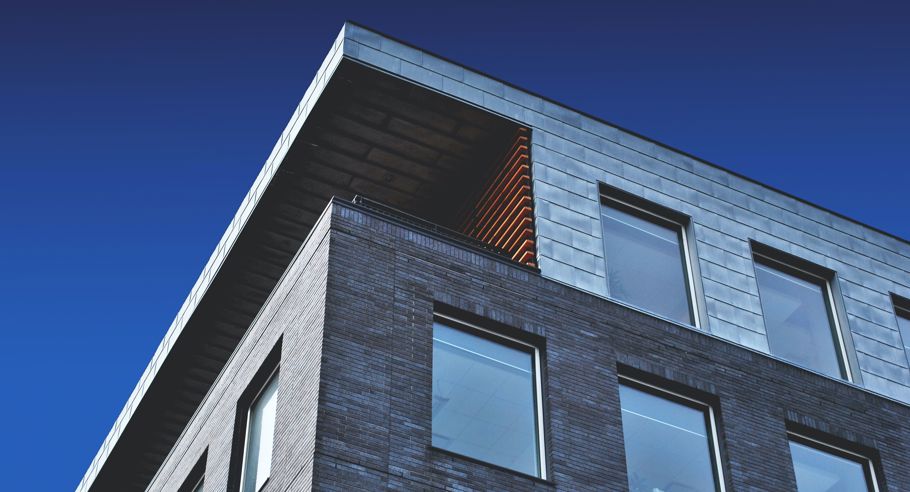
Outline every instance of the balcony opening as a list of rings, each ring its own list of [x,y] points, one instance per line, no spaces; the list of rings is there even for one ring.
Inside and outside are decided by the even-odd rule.
[[[351,61],[344,61],[338,68],[293,145],[283,165],[280,185],[289,188],[278,208],[277,227],[305,235],[332,196],[347,200],[362,196],[361,203],[379,205],[386,211],[399,211],[448,232],[470,238],[471,242],[520,264],[536,268],[536,253],[530,158],[530,131],[517,123],[394,76]]]
[[[504,252],[514,261],[529,266],[536,266],[536,251],[529,151],[530,140],[527,128],[519,128],[507,150],[492,167],[487,178],[480,183],[462,206],[457,216],[458,231]]]

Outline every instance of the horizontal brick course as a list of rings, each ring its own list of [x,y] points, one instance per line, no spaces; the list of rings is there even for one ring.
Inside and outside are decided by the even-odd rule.
[[[427,233],[402,226],[353,205],[335,202],[317,225],[149,488],[170,491],[183,482],[198,457],[207,449],[206,490],[226,490],[237,401],[277,340],[283,339],[273,470],[266,491],[327,490],[626,490],[625,462],[618,396],[618,372],[636,370],[678,390],[700,392],[714,404],[728,490],[796,490],[787,445],[788,425],[798,425],[875,451],[887,491],[910,488],[910,408],[841,382],[826,378],[700,332],[666,322]],[[539,336],[544,361],[542,372],[548,481],[538,480],[431,448],[432,328],[434,310],[444,306],[493,329],[505,326]],[[895,382],[882,378],[868,383],[888,391]]]
[[[329,289],[325,331],[327,340],[349,340],[348,344],[327,344],[322,356],[334,370],[323,370],[323,414],[327,423],[318,427],[314,489],[378,488],[474,490],[625,490],[626,482],[617,388],[617,367],[628,367],[716,397],[725,476],[730,490],[795,490],[787,442],[788,425],[800,425],[877,451],[887,491],[910,488],[909,408],[841,382],[826,378],[693,330],[668,323],[470,251],[471,261],[452,253],[452,244],[429,237],[420,238],[401,226],[376,233],[382,220],[339,203],[333,213]],[[431,405],[432,314],[440,304],[545,337],[544,391],[550,480],[548,484],[430,449]],[[376,358],[382,362],[357,361],[350,357]],[[351,433],[353,424],[365,430]]]

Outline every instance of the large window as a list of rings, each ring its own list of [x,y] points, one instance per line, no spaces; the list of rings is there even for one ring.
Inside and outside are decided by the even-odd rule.
[[[433,326],[432,399],[432,446],[526,474],[545,478],[540,397],[539,354],[536,348],[513,339],[499,336],[476,327],[468,326],[439,317]]]
[[[790,448],[798,492],[878,492],[873,469],[870,462],[867,458],[799,436],[791,435]]]
[[[602,221],[608,296],[680,323],[697,325],[697,318],[694,311],[694,295],[688,261],[687,243],[684,231],[684,217],[653,205],[640,202],[633,204],[616,196],[618,192],[602,195]]]
[[[895,296],[892,298],[894,306],[901,340],[906,354],[908,358],[908,362],[910,362],[910,301]]]
[[[772,354],[805,367],[834,377],[849,378],[845,360],[845,350],[834,307],[829,278],[756,252],[754,256],[756,277],[769,347]]]
[[[258,492],[269,478],[271,471],[273,444],[277,403],[278,371],[276,370],[270,377],[250,406],[247,419],[245,446],[242,471],[241,492]]]
[[[630,492],[679,491],[692,491],[703,492],[724,490],[711,406],[674,394],[661,391],[631,380],[624,380],[620,386],[623,431],[629,486]]]

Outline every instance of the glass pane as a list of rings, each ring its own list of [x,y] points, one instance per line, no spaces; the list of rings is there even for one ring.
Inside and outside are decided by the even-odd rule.
[[[791,441],[790,448],[797,484],[797,492],[869,492],[869,485],[866,480],[866,474],[863,464],[795,442]]]
[[[432,444],[437,447],[531,475],[539,476],[539,459],[533,365],[531,353],[503,345],[488,339],[435,323],[433,337],[433,373]]]
[[[242,482],[242,492],[257,492],[270,476],[277,400],[278,375],[276,374],[267,384],[257,399],[250,408],[246,449],[244,465],[244,476]]]
[[[631,387],[620,385],[620,395],[628,479],[630,492],[678,491],[695,492],[716,491],[716,482],[705,412]]]
[[[828,309],[825,288],[822,284],[813,283],[758,263],[755,267],[765,325],[771,353],[805,367],[836,377],[843,377],[842,371]]]
[[[910,354],[910,316],[906,313],[899,311],[898,314],[898,324],[902,340],[904,347],[908,354]]]
[[[201,480],[200,481],[196,486],[193,491],[194,492],[203,492],[204,486],[204,482],[205,481]]]
[[[671,228],[648,221],[604,204],[602,216],[609,296],[682,323],[691,324],[692,320],[685,269],[683,261],[679,226]]]

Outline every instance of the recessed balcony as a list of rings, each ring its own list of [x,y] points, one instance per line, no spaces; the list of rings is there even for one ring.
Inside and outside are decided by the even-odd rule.
[[[530,268],[537,267],[530,167],[530,131],[517,123],[345,58],[338,66],[268,184],[236,238],[182,330],[179,341],[171,349],[116,442],[94,484],[99,490],[116,483],[119,490],[143,490],[197,407],[331,199],[358,200],[362,206],[409,221],[413,227],[429,229]]]
[[[435,225],[464,234],[524,265],[536,266],[530,170],[530,131],[516,123],[424,88],[350,61],[343,61],[339,67],[291,149],[283,167],[282,185],[288,188],[283,203],[277,204],[271,225],[277,231],[292,229],[298,238],[307,231],[332,196],[347,200],[360,196],[417,217]]]

